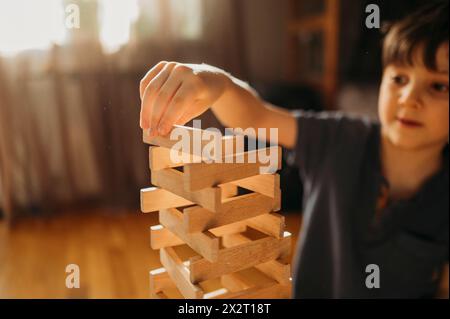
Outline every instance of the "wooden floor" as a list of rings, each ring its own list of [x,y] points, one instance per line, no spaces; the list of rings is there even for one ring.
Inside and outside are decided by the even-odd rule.
[[[158,251],[153,251],[149,244],[149,226],[157,224],[157,214],[143,214],[139,212],[114,212],[97,210],[61,214],[59,217],[26,219],[11,227],[0,221],[0,298],[148,298],[148,271],[160,267]],[[80,289],[67,289],[65,285],[66,276],[65,267],[72,263],[80,266]],[[287,228],[293,235],[293,251],[296,242],[300,221],[299,214],[286,215]]]

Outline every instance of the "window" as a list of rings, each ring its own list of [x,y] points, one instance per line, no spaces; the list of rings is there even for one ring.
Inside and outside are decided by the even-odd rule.
[[[106,52],[113,52],[129,42],[131,37],[135,36],[139,39],[151,38],[156,35],[173,39],[183,39],[192,40],[199,39],[202,35],[202,20],[204,0],[95,0],[88,1],[80,0],[0,0],[0,54],[14,54],[23,50],[36,49],[44,50],[49,48],[53,43],[62,44],[73,40],[72,33],[84,38],[99,39]],[[72,31],[65,23],[70,13],[65,11],[69,5],[78,5],[80,14],[80,28]]]
[[[64,26],[64,9],[62,0],[0,0],[0,54],[11,55],[24,50],[31,49],[46,49],[53,43],[62,43],[66,36],[66,30]]]
[[[189,40],[194,40],[200,38],[202,34],[202,13],[203,9],[202,4],[202,0],[170,0],[170,11],[172,14],[172,20],[171,18],[172,26],[172,31],[174,36]]]
[[[131,25],[138,19],[139,9],[137,0],[99,0],[99,10],[100,40],[106,52],[113,52],[120,48],[120,46],[128,43],[130,36]]]

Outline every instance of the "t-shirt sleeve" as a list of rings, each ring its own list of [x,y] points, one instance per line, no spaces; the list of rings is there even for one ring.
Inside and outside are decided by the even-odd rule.
[[[338,111],[326,111],[320,112],[297,110],[292,113],[296,117],[297,123],[297,139],[295,148],[289,152],[289,163],[298,167],[303,178],[314,175],[315,173],[328,158],[335,156],[342,156],[351,153],[355,147],[360,147],[358,140],[363,139],[365,134],[369,132],[371,126],[375,123],[368,118],[351,115]]]

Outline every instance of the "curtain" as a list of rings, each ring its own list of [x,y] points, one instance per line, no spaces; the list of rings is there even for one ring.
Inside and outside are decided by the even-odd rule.
[[[114,207],[134,207],[139,205],[139,189],[149,185],[148,156],[138,123],[140,102],[138,88],[139,80],[151,66],[161,60],[170,60],[199,63],[204,62],[220,66],[241,77],[243,65],[238,21],[240,6],[236,0],[151,0],[137,1],[133,20],[121,21],[121,9],[114,11],[113,5],[121,5],[120,1],[106,0],[86,1],[69,1],[78,4],[81,12],[80,28],[69,30],[65,42],[45,49],[21,51],[16,54],[2,57],[0,44],[0,208],[8,219],[30,214],[43,214],[64,208],[93,203],[104,204]],[[209,113],[203,116],[209,126],[216,123]],[[119,36],[123,30],[113,30],[119,25],[123,26],[125,36]],[[104,22],[110,18],[110,32]]]

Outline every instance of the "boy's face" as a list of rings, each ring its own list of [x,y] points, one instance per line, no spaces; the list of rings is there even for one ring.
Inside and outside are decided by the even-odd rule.
[[[389,65],[385,68],[379,94],[379,115],[382,126],[383,136],[388,138],[394,145],[406,149],[417,149],[433,145],[445,145],[449,137],[449,65],[448,61],[449,55],[449,47],[447,43],[440,46],[437,52],[437,71],[427,70],[421,59],[422,54],[421,49],[416,50],[413,59],[413,66]]]

